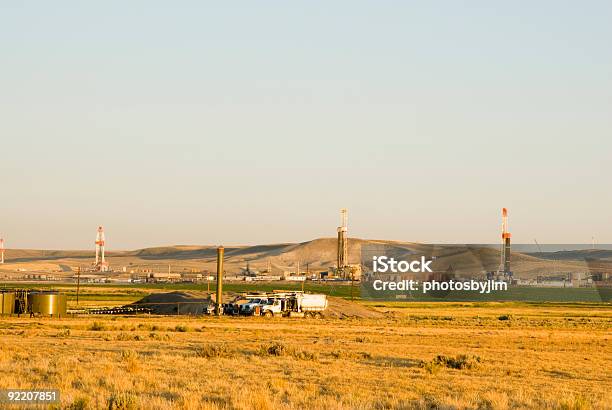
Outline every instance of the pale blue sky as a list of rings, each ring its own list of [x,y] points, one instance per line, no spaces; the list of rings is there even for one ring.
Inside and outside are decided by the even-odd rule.
[[[335,235],[339,207],[349,207],[350,235],[359,237],[438,242],[497,242],[501,206],[510,208],[510,227],[516,242],[566,243],[589,242],[593,234],[599,242],[612,242],[612,24],[611,1],[421,1],[237,1],[233,2],[161,1],[31,1],[0,4],[0,170],[2,178],[0,230],[9,247],[91,248],[97,224],[104,224],[111,250],[167,244],[243,244],[296,241]]]

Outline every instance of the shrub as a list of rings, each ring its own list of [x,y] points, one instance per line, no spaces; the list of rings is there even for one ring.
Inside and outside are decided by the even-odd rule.
[[[267,345],[261,345],[259,349],[259,354],[263,356],[291,356],[297,359],[304,360],[314,360],[318,359],[318,354],[314,352],[309,352],[301,349],[297,349],[293,347],[286,345],[280,342],[274,342]]]
[[[475,367],[482,362],[481,357],[462,354],[455,357],[453,357],[442,355],[438,355],[435,359],[430,362],[421,363],[421,367],[426,368],[429,372],[429,368],[434,368],[435,366],[439,366],[461,370],[464,369],[471,369]]]
[[[234,352],[230,350],[226,344],[209,344],[202,346],[197,346],[194,350],[194,352],[197,357],[211,358],[222,357],[230,357],[234,355]]]
[[[138,353],[132,350],[125,350],[121,351],[121,360],[126,364],[126,369],[129,373],[133,373],[137,372],[140,368],[139,357]]]
[[[348,358],[355,359],[372,359],[372,357],[371,353],[367,352],[354,352],[347,350],[335,350],[331,352],[331,356],[337,359],[350,359]]]
[[[122,350],[120,353],[121,359],[125,361],[125,360],[132,359],[136,359],[138,358],[138,354],[136,351],[132,350]]]
[[[260,345],[260,355],[277,356],[283,356],[289,354],[289,348],[285,344],[278,342],[274,342],[268,345]]]
[[[86,410],[92,408],[88,397],[80,397],[73,401],[66,409],[69,410]]]
[[[108,410],[134,410],[138,409],[136,397],[134,395],[124,392],[122,393],[113,393],[108,400]]]
[[[176,325],[175,327],[175,331],[180,332],[186,332],[188,331],[188,327],[185,325]]]
[[[306,350],[297,349],[292,352],[292,356],[297,359],[302,360],[317,360],[319,355],[315,352],[306,351]]]
[[[498,320],[503,321],[507,321],[512,319],[512,316],[508,314],[504,315],[502,315],[498,317]]]
[[[121,341],[128,341],[133,339],[132,335],[123,332],[118,334],[117,333],[116,340]]]
[[[421,363],[421,367],[425,369],[428,373],[433,374],[437,373],[440,369],[440,364],[433,360],[428,362],[423,362]]]
[[[151,332],[149,335],[150,338],[154,340],[169,340],[170,338],[171,337],[167,334],[159,334],[155,332]]]
[[[583,396],[573,396],[575,397],[564,398],[560,403],[559,409],[563,410],[588,410],[592,408],[591,404],[588,399]]]
[[[115,338],[116,340],[121,341],[140,341],[145,340],[143,336],[137,334],[135,335],[129,334],[131,333],[125,333],[123,332],[118,334]]]
[[[69,337],[71,333],[70,329],[62,329],[64,330],[60,330],[56,335],[56,337],[62,338]]]
[[[89,330],[94,331],[102,331],[106,328],[104,324],[96,321],[97,322],[93,322],[89,327]]]

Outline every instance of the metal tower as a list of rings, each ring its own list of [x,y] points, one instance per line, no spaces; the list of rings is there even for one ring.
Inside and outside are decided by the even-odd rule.
[[[506,208],[502,208],[502,233],[501,237],[502,241],[501,246],[501,258],[499,271],[505,276],[512,276],[510,268],[511,239],[511,235],[508,231],[508,212]]]
[[[103,227],[99,226],[97,230],[97,234],[95,243],[96,247],[95,269],[99,271],[104,272],[108,271],[108,265],[105,259],[105,236]]]
[[[337,268],[340,273],[344,273],[345,268],[348,266],[348,248],[347,227],[348,217],[347,213],[347,209],[340,209],[341,219],[341,225],[337,229],[338,236],[337,247]]]

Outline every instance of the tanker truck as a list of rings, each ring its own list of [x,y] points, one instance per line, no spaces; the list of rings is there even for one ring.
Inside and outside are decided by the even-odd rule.
[[[314,294],[299,292],[276,292],[271,294],[265,302],[260,305],[260,309],[261,315],[268,317],[279,316],[302,317],[323,317],[323,313],[327,308],[328,304],[327,295],[323,294]]]

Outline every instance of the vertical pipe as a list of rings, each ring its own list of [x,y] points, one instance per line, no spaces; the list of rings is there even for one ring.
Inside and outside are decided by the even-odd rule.
[[[217,276],[216,299],[216,305],[215,312],[217,316],[221,316],[222,296],[223,270],[224,249],[222,245],[217,248]]]
[[[502,208],[502,255],[501,266],[503,269],[504,276],[510,273],[510,254],[511,248],[510,241],[511,235],[508,230],[508,213],[506,208]]]
[[[344,254],[345,242],[345,233],[344,228],[340,227],[338,229],[338,233],[337,256],[337,263],[338,271],[340,274],[345,266],[346,262],[344,257],[345,253]]]
[[[98,232],[97,236],[95,244],[96,244],[95,251],[95,265],[97,268],[99,261],[99,234]]]
[[[337,258],[338,272],[339,276],[346,277],[346,268],[348,264],[348,251],[346,233],[347,235],[347,229],[343,227],[339,227],[338,230]]]
[[[354,274],[351,270],[351,301],[354,301]]]
[[[78,267],[77,276],[77,287],[76,300],[77,308],[79,305],[79,296],[80,284],[80,280],[81,266]]]

